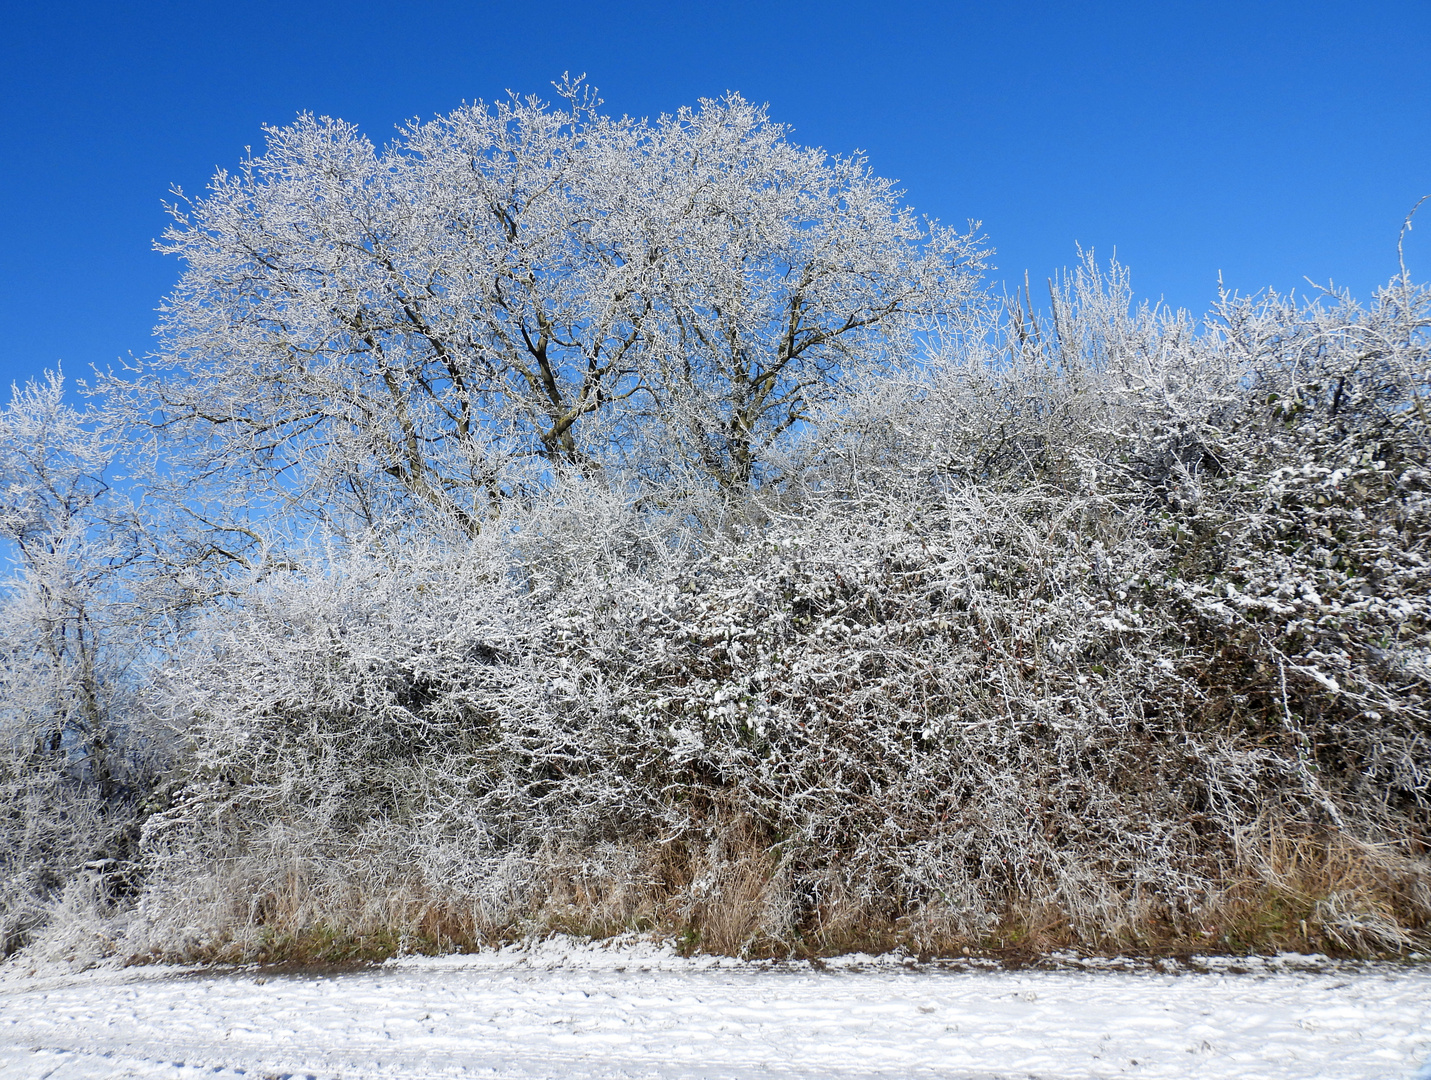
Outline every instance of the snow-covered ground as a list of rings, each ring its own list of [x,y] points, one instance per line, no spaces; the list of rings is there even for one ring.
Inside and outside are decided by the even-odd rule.
[[[97,969],[71,976],[10,963],[0,972],[0,1078],[397,1077],[630,1078],[1057,1077],[1416,1078],[1431,1050],[1431,967],[1315,964],[1296,958],[1249,962],[1209,961],[1198,968],[1119,970],[1115,963],[1044,970],[922,967],[894,958],[853,957],[819,968],[680,958],[660,947],[631,943],[615,948],[555,943],[465,957],[405,960],[354,973],[220,972],[169,968]]]

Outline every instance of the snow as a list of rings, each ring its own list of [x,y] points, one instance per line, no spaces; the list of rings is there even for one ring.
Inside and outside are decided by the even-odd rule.
[[[1253,961],[1208,959],[1189,965],[1065,961],[1049,969],[1006,970],[978,961],[942,967],[899,957],[848,957],[819,966],[679,957],[666,947],[628,942],[614,948],[559,941],[468,956],[406,959],[355,972],[133,968],[68,973],[23,969],[13,961],[0,971],[0,1078],[92,1078],[304,1077],[693,1078],[819,1077],[1082,1078],[1104,1077],[1431,1078],[1417,1069],[1431,1052],[1431,966],[1349,965],[1290,957]]]

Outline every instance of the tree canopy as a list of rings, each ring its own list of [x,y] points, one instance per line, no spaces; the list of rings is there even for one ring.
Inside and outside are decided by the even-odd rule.
[[[975,235],[916,218],[861,157],[841,158],[798,145],[762,109],[733,94],[651,121],[605,116],[593,94],[568,81],[556,106],[529,97],[469,105],[427,123],[409,123],[381,150],[348,123],[309,116],[267,131],[266,150],[215,176],[204,197],[178,200],[160,248],[184,261],[180,282],[163,306],[158,349],[123,388],[133,417],[158,434],[170,459],[184,445],[189,473],[225,472],[328,515],[346,513],[371,526],[395,515],[439,515],[473,533],[510,498],[571,470],[737,490],[761,481],[773,446],[806,423],[841,388],[914,353],[919,337],[946,330],[975,306],[984,251]]]

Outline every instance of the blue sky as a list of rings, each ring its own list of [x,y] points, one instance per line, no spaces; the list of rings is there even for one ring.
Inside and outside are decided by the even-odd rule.
[[[979,218],[997,252],[995,277],[1042,279],[1073,260],[1079,243],[1128,263],[1138,292],[1202,311],[1214,294],[1217,274],[1242,291],[1334,280],[1364,297],[1396,270],[1396,230],[1414,200],[1431,190],[1431,1],[1355,3],[928,3],[906,2],[541,3],[429,2],[42,3],[0,0],[0,276],[0,380],[26,379],[61,360],[70,376],[149,348],[155,307],[177,276],[178,265],[149,249],[166,222],[160,203],[172,183],[198,193],[217,166],[233,167],[266,123],[288,123],[302,109],[355,121],[381,143],[402,118],[425,117],[510,89],[544,94],[563,71],[587,72],[613,112],[652,115],[731,89],[762,102],[806,144],[867,152],[877,173],[899,179],[911,206],[949,222]],[[1412,273],[1431,280],[1431,212],[1406,244]]]

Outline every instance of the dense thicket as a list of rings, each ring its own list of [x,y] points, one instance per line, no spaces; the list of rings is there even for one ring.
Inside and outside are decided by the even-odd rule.
[[[960,278],[957,311],[931,309],[859,352],[829,353],[758,443],[760,468],[693,448],[739,400],[726,368],[723,406],[669,391],[667,291],[644,298],[629,401],[684,401],[685,415],[608,400],[610,441],[582,443],[592,468],[552,450],[530,402],[500,415],[542,465],[492,499],[440,472],[462,513],[414,488],[408,467],[379,468],[352,410],[298,423],[283,409],[330,400],[277,371],[299,354],[254,246],[241,283],[216,272],[207,282],[244,294],[240,319],[187,277],[170,312],[186,311],[182,363],[228,388],[223,412],[146,412],[153,451],[187,431],[174,459],[225,483],[260,451],[295,465],[263,518],[214,517],[212,486],[182,504],[160,480],[122,514],[103,490],[104,441],[57,397],[12,404],[7,423],[48,409],[72,450],[13,463],[5,520],[35,553],[6,603],[6,948],[62,909],[44,948],[98,930],[111,950],[174,956],[328,955],[462,944],[532,931],[655,928],[711,950],[794,952],[895,944],[933,951],[962,946],[1401,949],[1425,935],[1431,913],[1431,658],[1427,385],[1431,295],[1402,275],[1371,302],[1226,297],[1203,324],[1133,303],[1125,272],[1086,262],[1053,289],[1049,311],[981,306]],[[462,433],[451,388],[432,381],[451,340],[405,330],[401,348],[433,429],[419,441],[435,455]],[[746,107],[731,99],[650,129],[586,117],[671,168],[665,149]],[[807,301],[783,292],[784,331],[762,313],[733,355],[750,370],[792,353]],[[176,245],[213,242],[214,219],[277,187],[271,155],[220,192]],[[302,370],[371,379],[376,345],[345,334]],[[720,279],[766,300],[805,255]],[[143,394],[190,394],[145,381],[106,389],[129,424]],[[354,132],[305,122],[283,134],[357,152]],[[39,465],[84,513],[35,510]],[[445,140],[487,120],[469,110],[407,137]],[[933,260],[959,267],[969,251],[933,230]],[[747,193],[780,221],[779,186],[760,179]],[[828,313],[872,302],[829,286]],[[469,361],[496,365],[491,348],[468,335]],[[412,163],[359,156],[377,177]],[[263,443],[257,409],[281,406]],[[98,615],[114,639],[85,644]],[[376,247],[343,248],[371,270]],[[503,308],[505,333],[527,316]],[[573,240],[560,222],[543,243]],[[573,131],[567,114],[543,138]]]

